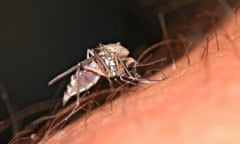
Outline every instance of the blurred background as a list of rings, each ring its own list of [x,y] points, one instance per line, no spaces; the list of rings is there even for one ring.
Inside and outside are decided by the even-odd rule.
[[[164,39],[162,29],[159,23],[159,13],[163,14],[165,19],[165,23],[168,27],[170,34],[178,32],[189,38],[194,37],[203,37],[206,27],[211,28],[210,21],[210,17],[206,18],[205,30],[201,29],[203,24],[198,21],[191,21],[191,19],[196,18],[196,13],[206,8],[208,11],[219,11],[225,14],[220,5],[225,0],[215,0],[211,1],[197,0],[100,0],[43,0],[39,1],[25,0],[11,0],[9,1],[0,1],[0,84],[5,87],[15,112],[16,112],[32,104],[45,100],[52,99],[56,87],[48,87],[48,81],[75,64],[86,58],[86,48],[96,48],[100,43],[106,44],[107,43],[120,42],[132,52],[132,56],[136,57],[138,52],[147,47]],[[0,99],[0,121],[9,116],[4,101]],[[232,0],[227,2],[232,6],[235,5],[237,1]],[[0,142],[4,143],[5,137],[0,136]]]

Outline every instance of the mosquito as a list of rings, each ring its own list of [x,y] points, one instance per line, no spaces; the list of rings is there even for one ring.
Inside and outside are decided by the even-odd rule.
[[[151,83],[156,80],[149,80],[141,78],[140,74],[138,74],[136,68],[138,67],[148,65],[144,64],[140,65],[134,58],[128,56],[130,52],[127,48],[123,47],[119,42],[116,43],[107,44],[105,45],[101,44],[96,48],[87,50],[87,58],[64,72],[60,74],[50,81],[48,84],[51,85],[62,78],[71,73],[75,71],[75,73],[70,77],[70,82],[67,86],[67,90],[64,92],[63,101],[63,107],[73,96],[77,96],[77,100],[81,93],[88,91],[92,87],[97,84],[101,77],[106,78],[109,82],[111,87],[112,83],[112,80],[116,81],[120,81],[124,83],[128,83],[132,85],[137,85],[137,83]],[[166,60],[166,57],[157,61],[153,62],[154,63],[161,61]],[[159,79],[163,80],[164,78]]]

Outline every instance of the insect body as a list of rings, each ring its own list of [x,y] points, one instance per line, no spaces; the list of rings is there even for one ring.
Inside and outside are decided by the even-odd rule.
[[[145,83],[150,81],[141,79],[139,74],[137,74],[136,69],[137,63],[132,57],[128,57],[129,51],[119,43],[112,43],[114,44],[101,45],[94,49],[87,49],[87,59],[79,63],[50,81],[49,86],[66,75],[76,71],[71,77],[70,83],[68,84],[67,89],[64,94],[63,101],[63,106],[68,102],[70,98],[83,92],[88,90],[98,82],[101,77],[107,78],[110,83],[112,79],[118,80],[132,84],[135,84],[135,82],[141,82]]]

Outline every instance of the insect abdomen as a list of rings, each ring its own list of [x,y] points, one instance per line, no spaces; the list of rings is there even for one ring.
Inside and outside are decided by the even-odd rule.
[[[93,86],[99,81],[100,77],[101,76],[97,74],[90,71],[84,70],[79,70],[73,75],[71,77],[70,83],[68,84],[67,89],[64,94],[63,101],[63,105],[64,105],[68,102],[71,97],[81,93],[89,89]],[[96,68],[97,66],[97,65],[94,61],[89,64],[89,67]]]

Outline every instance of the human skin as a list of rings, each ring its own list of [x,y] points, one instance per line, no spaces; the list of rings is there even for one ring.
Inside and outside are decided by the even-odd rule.
[[[210,40],[208,47],[208,52],[202,59],[201,57],[206,41],[203,41],[196,46],[195,50],[190,53],[191,65],[187,65],[186,57],[178,61],[176,71],[169,67],[164,70],[170,77],[166,80],[153,84],[143,85],[144,88],[138,88],[131,90],[112,102],[112,105],[106,105],[91,112],[87,119],[83,118],[77,120],[60,131],[48,140],[48,144],[156,144],[162,143],[167,144],[174,144],[172,143],[185,144],[224,143],[240,143],[240,108],[239,104],[240,100],[240,91],[239,87],[240,83],[240,49],[238,48],[240,37],[239,38],[238,21],[239,17],[236,13],[224,23],[218,30],[218,39],[220,42],[220,50],[218,50],[215,39]],[[157,74],[153,79],[159,78],[162,74]]]

